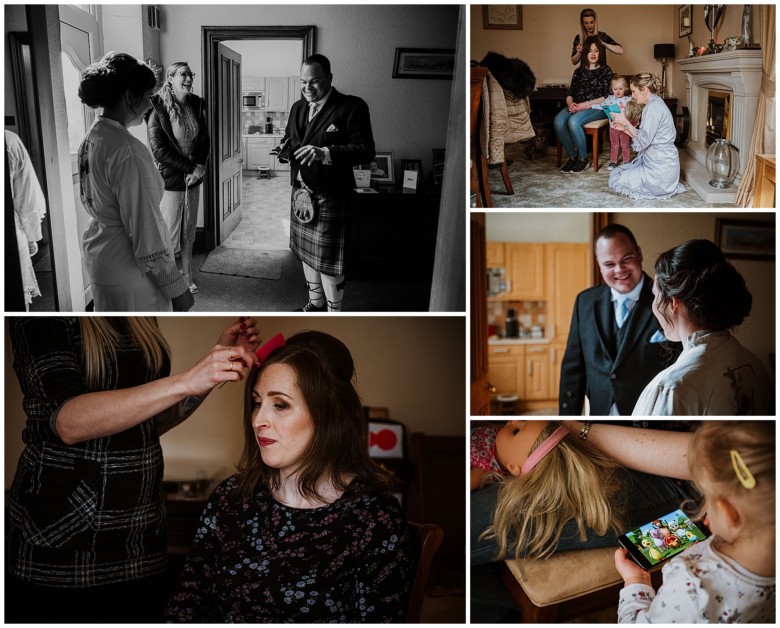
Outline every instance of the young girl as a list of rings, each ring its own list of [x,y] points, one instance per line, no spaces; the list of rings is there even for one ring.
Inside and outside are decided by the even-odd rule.
[[[611,151],[610,162],[608,165],[608,170],[612,170],[617,166],[617,162],[619,150],[622,150],[623,163],[627,163],[631,161],[630,152],[630,136],[625,132],[617,128],[610,126],[609,131]],[[618,105],[622,111],[631,100],[631,96],[625,94],[628,90],[628,84],[627,79],[623,76],[617,75],[613,75],[610,87],[612,93],[601,104],[592,105],[593,109],[603,109],[603,106]]]
[[[576,521],[580,538],[584,543],[588,528],[603,536],[612,528],[619,530],[621,526],[612,505],[620,486],[617,463],[594,450],[580,446],[579,441],[569,436],[568,430],[555,422],[537,421],[511,421],[496,434],[496,451],[499,462],[507,472],[504,476],[493,475],[500,483],[492,525],[482,534],[482,539],[495,539],[500,558],[511,548],[515,556],[544,557],[554,552],[564,527],[568,521]]]
[[[704,520],[714,535],[672,559],[663,569],[663,585],[656,594],[651,585],[650,574],[631,562],[622,548],[615,555],[616,567],[625,582],[625,588],[621,590],[618,617],[620,623],[679,623],[732,622],[775,623],[775,440],[774,421],[715,421],[704,423],[694,434],[689,447],[689,466],[691,475],[705,498],[694,518],[707,514]]]

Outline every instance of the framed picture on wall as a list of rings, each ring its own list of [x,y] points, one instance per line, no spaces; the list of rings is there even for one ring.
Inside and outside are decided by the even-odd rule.
[[[679,37],[682,38],[692,33],[692,21],[693,5],[683,5],[679,7]]]
[[[716,243],[721,249],[727,258],[738,259],[766,260],[770,261],[775,259],[775,224],[767,221],[740,220],[734,219],[716,219]]]
[[[455,49],[411,48],[396,48],[393,73],[392,78],[437,79],[452,79],[455,65]]]
[[[522,5],[483,5],[483,29],[494,29],[523,30],[522,15]]]

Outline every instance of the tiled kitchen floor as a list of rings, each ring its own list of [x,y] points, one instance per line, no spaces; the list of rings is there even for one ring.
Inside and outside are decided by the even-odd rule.
[[[231,234],[222,246],[232,248],[278,250],[287,250],[289,245],[290,219],[290,181],[289,172],[281,171],[272,175],[271,179],[257,179],[255,175],[244,171],[242,186],[242,195],[243,215],[241,223]]]

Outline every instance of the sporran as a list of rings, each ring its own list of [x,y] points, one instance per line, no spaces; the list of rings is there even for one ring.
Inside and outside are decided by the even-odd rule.
[[[311,192],[303,188],[299,188],[294,190],[292,198],[293,213],[297,220],[304,224],[312,222],[316,214],[316,201],[313,197]]]

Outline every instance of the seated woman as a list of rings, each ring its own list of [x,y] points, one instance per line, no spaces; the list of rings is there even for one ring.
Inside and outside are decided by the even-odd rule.
[[[610,93],[610,86],[613,73],[605,61],[606,53],[603,44],[597,36],[592,36],[585,39],[584,48],[586,52],[582,57],[579,67],[573,72],[569,93],[566,98],[567,107],[561,110],[556,116],[554,122],[555,132],[568,156],[568,160],[561,169],[561,172],[583,172],[587,166],[587,144],[583,124],[607,117],[601,109],[592,109],[593,105],[603,102]]]
[[[262,346],[257,354],[262,363],[251,371],[246,383],[244,418],[245,444],[237,473],[217,487],[205,508],[178,585],[165,613],[169,622],[378,623],[404,621],[412,573],[412,560],[406,522],[397,500],[387,490],[386,478],[368,455],[366,422],[360,400],[354,388],[354,364],[348,348],[338,339],[319,331],[302,332],[275,347]]]
[[[709,240],[690,240],[661,254],[655,264],[653,311],[668,340],[683,342],[683,351],[673,365],[659,373],[645,388],[633,410],[634,415],[764,415],[769,411],[770,381],[759,359],[736,340],[729,330],[741,324],[750,313],[752,298],[741,275],[725,258],[720,249]]]
[[[660,79],[649,73],[642,73],[632,77],[630,83],[632,98],[644,107],[641,120],[641,128],[637,128],[623,113],[612,114],[612,126],[626,132],[633,140],[632,145],[637,154],[633,161],[617,168],[610,173],[608,185],[612,190],[634,199],[667,199],[676,194],[686,192],[685,187],[679,183],[680,168],[679,155],[675,146],[676,128],[670,111],[662,98],[657,95],[661,86]]]

